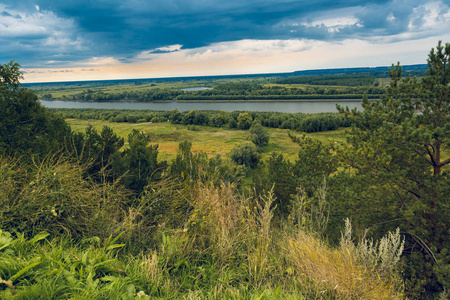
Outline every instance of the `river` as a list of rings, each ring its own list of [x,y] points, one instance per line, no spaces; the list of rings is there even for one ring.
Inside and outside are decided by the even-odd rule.
[[[336,102],[342,106],[352,108],[356,107],[360,110],[362,110],[361,102],[355,101],[294,101],[265,101],[223,102],[163,102],[159,103],[151,102],[146,103],[138,102],[92,102],[70,101],[54,101],[40,100],[45,107],[54,108],[84,108],[107,109],[143,109],[167,111],[177,108],[180,112],[194,110],[223,110],[228,112],[237,111],[263,111],[274,112],[295,113],[299,112],[306,113],[337,112],[336,107]]]

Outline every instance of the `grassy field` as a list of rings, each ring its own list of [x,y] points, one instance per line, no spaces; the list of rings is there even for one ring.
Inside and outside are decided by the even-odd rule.
[[[126,140],[129,133],[135,129],[151,134],[153,143],[159,144],[160,158],[164,160],[169,160],[175,157],[180,142],[187,140],[192,142],[193,146],[193,151],[205,151],[210,157],[217,154],[226,155],[238,144],[247,140],[250,132],[241,130],[233,130],[204,126],[196,126],[194,130],[188,130],[187,126],[167,122],[159,123],[139,123],[135,124],[125,123],[119,123],[97,120],[66,119],[75,132],[84,132],[85,128],[91,125],[99,131],[106,125],[113,128],[114,132]],[[266,128],[270,136],[269,145],[265,146],[263,150],[263,158],[268,156],[273,151],[281,152],[286,157],[292,160],[296,158],[299,146],[291,141],[287,133],[287,129],[280,129]],[[307,135],[318,139],[324,142],[342,142],[346,139],[344,130],[333,131],[308,134]]]

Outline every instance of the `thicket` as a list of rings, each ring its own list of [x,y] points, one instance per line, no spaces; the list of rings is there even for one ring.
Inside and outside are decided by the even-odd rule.
[[[265,112],[241,112],[237,111],[233,112],[219,111],[199,111],[195,110],[180,112],[176,109],[169,111],[133,110],[93,109],[49,109],[65,118],[104,120],[115,122],[141,123],[148,122],[156,123],[169,121],[174,124],[193,125],[243,129],[244,130],[250,129],[252,123],[256,120],[261,123],[262,127],[287,129],[304,132],[317,132],[335,130],[341,127],[350,127],[352,121],[348,118],[341,114],[335,113],[321,113],[315,114],[293,113]]]

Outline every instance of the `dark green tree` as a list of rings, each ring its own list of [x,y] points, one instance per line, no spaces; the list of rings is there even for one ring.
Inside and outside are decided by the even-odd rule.
[[[165,163],[158,163],[157,159],[158,153],[158,145],[147,145],[151,142],[150,135],[134,129],[128,136],[129,148],[122,152],[123,153],[117,152],[112,156],[112,170],[117,179],[121,177],[121,180],[127,188],[139,194],[144,190],[145,186],[149,184],[152,181],[160,179],[161,174],[165,167]]]
[[[198,181],[201,174],[201,166],[206,165],[208,160],[207,156],[205,152],[192,153],[192,143],[189,141],[184,141],[179,144],[178,153],[175,159],[173,160],[169,170],[170,175],[176,178],[180,178],[182,181],[186,181],[191,186]]]
[[[87,172],[94,179],[100,181],[106,179],[111,181],[112,177],[109,172],[111,168],[110,164],[112,156],[121,149],[124,144],[124,139],[119,137],[114,133],[112,127],[104,126],[99,134],[95,128],[91,125],[86,128],[85,133],[77,133],[73,135],[70,151],[82,162],[88,165]]]
[[[246,130],[250,128],[252,124],[252,117],[247,113],[240,113],[237,118],[237,128],[242,130]]]
[[[174,109],[170,111],[169,119],[171,123],[175,124],[179,124],[181,121],[181,114],[178,110],[177,108]]]
[[[293,172],[293,165],[289,160],[285,159],[281,153],[272,152],[271,156],[262,164],[258,168],[254,173],[253,180],[257,193],[264,194],[273,189],[273,193],[276,199],[274,203],[278,212],[282,215],[286,216],[289,212],[291,199],[293,195],[297,193],[297,179]]]
[[[270,137],[266,129],[262,126],[260,122],[254,122],[249,130],[250,134],[249,140],[257,146],[260,147],[266,146],[269,142]]]
[[[66,142],[70,139],[71,133],[70,128],[62,118],[56,115],[51,113],[40,104],[37,97],[31,90],[20,87],[20,81],[23,77],[18,63],[12,61],[7,64],[0,66],[0,154],[3,153],[28,160],[33,157],[38,158],[42,158],[58,151],[64,151]]]
[[[258,151],[257,147],[253,143],[245,142],[232,149],[230,154],[231,158],[235,163],[239,165],[243,165],[248,168],[252,169],[256,168],[259,163],[261,159],[261,155]]]
[[[309,138],[304,135],[300,137],[296,136],[291,132],[288,133],[291,139],[301,147],[298,154],[298,158],[293,167],[293,172],[297,180],[298,187],[301,187],[307,197],[314,197],[315,193],[323,184],[324,177],[327,182],[328,182],[331,175],[338,170],[339,163],[335,153],[334,155],[335,148],[334,144],[327,144],[315,139]]]
[[[237,167],[231,162],[224,160],[219,154],[209,159],[206,153],[202,151],[192,152],[192,143],[188,141],[184,141],[179,144],[178,153],[176,157],[172,162],[169,169],[170,176],[177,179],[182,182],[188,183],[189,187],[193,187],[195,183],[199,182],[218,185],[224,182],[236,182],[242,175],[241,168]]]
[[[450,162],[448,155],[443,155],[450,147],[450,69],[448,65],[450,57],[450,44],[443,45],[440,41],[436,49],[432,49],[428,57],[429,69],[426,76],[420,80],[409,77],[402,79],[402,69],[400,65],[393,65],[389,72],[391,82],[386,95],[381,101],[369,102],[366,97],[363,102],[364,111],[360,112],[339,108],[341,112],[352,115],[357,120],[348,137],[348,146],[340,151],[340,156],[353,168],[353,172],[370,183],[370,189],[375,187],[386,196],[382,199],[377,199],[374,208],[389,207],[389,211],[383,211],[383,223],[389,223],[392,228],[399,226],[406,235],[408,246],[406,259],[405,275],[410,296],[421,298],[435,296],[444,289],[450,290],[450,249],[449,230],[450,226],[449,193],[450,180],[447,167]],[[374,213],[374,219],[378,213]]]

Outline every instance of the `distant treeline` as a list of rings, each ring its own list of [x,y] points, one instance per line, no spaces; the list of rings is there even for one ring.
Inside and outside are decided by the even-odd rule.
[[[359,86],[351,87],[347,86],[329,87],[310,86],[303,88],[293,88],[281,86],[265,86],[260,84],[250,83],[228,83],[219,85],[212,89],[197,91],[184,91],[176,89],[161,89],[157,88],[140,91],[127,91],[110,93],[88,89],[80,93],[74,95],[61,97],[64,99],[82,101],[131,101],[146,102],[170,100],[271,100],[331,99],[362,99],[363,95],[367,94],[369,98],[373,99],[380,98],[385,92],[384,88],[373,86]],[[52,98],[52,94],[46,94],[44,98]]]
[[[380,78],[389,78],[388,70],[393,66],[382,66],[380,67],[367,67],[347,68],[325,69],[305,70],[301,71],[297,71],[293,73],[284,75],[291,76],[311,76],[334,75],[361,75],[368,74]],[[414,65],[406,65],[402,66],[402,70],[405,75],[409,76],[425,76],[428,69],[428,64],[416,64]]]
[[[180,112],[176,109],[169,111],[131,110],[97,109],[51,109],[62,115],[65,118],[88,119],[94,119],[115,122],[127,122],[131,123],[154,122],[164,122],[169,121],[174,124],[222,127],[246,130],[250,128],[254,121],[259,122],[265,127],[287,129],[304,132],[317,132],[334,130],[340,127],[349,127],[352,122],[341,114],[333,113],[323,113],[315,114],[293,113],[267,112],[249,112],[203,111],[199,111],[193,110],[184,112]]]
[[[147,90],[139,91],[125,91],[121,92],[109,93],[101,91],[96,91],[89,89],[86,90],[81,93],[69,96],[63,96],[62,98],[67,100],[88,101],[102,102],[103,101],[118,101],[129,100],[143,102],[159,101],[172,100],[184,92],[180,90],[170,89],[163,89],[155,88]]]
[[[352,75],[332,75],[310,76],[301,76],[289,78],[282,79],[277,81],[277,83],[282,84],[299,84],[322,85],[327,85],[350,86],[368,86],[372,85],[377,86],[379,85],[379,81],[377,77],[367,74]]]
[[[279,86],[264,86],[259,84],[249,83],[228,83],[217,86],[213,89],[194,92],[185,92],[177,97],[178,100],[247,100],[270,99],[358,99],[362,99],[364,93],[368,94],[370,98],[378,98],[385,93],[384,89],[372,86],[350,87],[316,87],[294,88]]]

